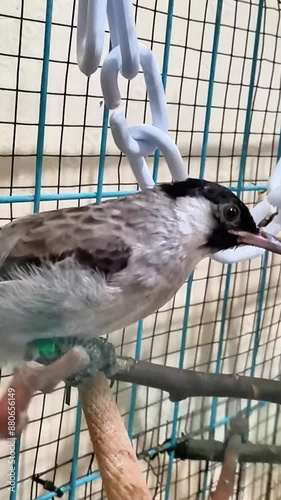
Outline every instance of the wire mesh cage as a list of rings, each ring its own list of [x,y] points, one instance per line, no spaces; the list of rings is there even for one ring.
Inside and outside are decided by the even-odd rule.
[[[266,188],[266,183],[280,155],[280,124],[281,35],[279,2],[275,0],[209,0],[199,2],[195,0],[139,0],[134,2],[138,39],[152,49],[162,70],[170,121],[170,135],[178,146],[191,176],[221,182],[239,193],[248,206],[256,205]],[[126,158],[118,150],[112,138],[100,85],[100,69],[88,79],[78,69],[76,55],[77,3],[73,0],[2,0],[0,8],[0,174],[1,224],[34,211],[79,205],[121,196],[136,189],[137,184]],[[280,267],[278,258],[266,255],[262,258],[226,266],[212,260],[204,260],[174,298],[154,315],[110,336],[119,354],[177,367],[219,373],[232,373],[278,379],[280,370]],[[272,404],[222,398],[191,398],[173,405],[167,394],[154,389],[118,382],[114,387],[117,401],[136,449],[154,499],[205,499],[218,480],[220,464],[206,461],[183,461],[175,459],[171,445],[183,434],[193,438],[213,438],[223,441],[230,419],[238,413],[249,416],[249,439],[256,443],[280,444],[279,406]],[[35,394],[29,412],[30,422],[20,441],[16,443],[16,488],[11,492],[7,484],[8,448],[1,443],[0,463],[1,471],[0,487],[1,498],[46,500],[63,495],[71,500],[105,498],[99,473],[92,451],[76,390],[72,388],[70,402],[62,384],[50,395]],[[279,466],[264,464],[246,464],[237,468],[234,497],[238,499],[279,499]],[[129,123],[149,123],[151,119],[142,72],[131,83],[121,79],[122,100]],[[158,181],[170,181],[170,175],[162,155],[148,158],[148,164]],[[8,369],[2,371],[2,388],[7,383],[11,374]],[[53,483],[53,491],[48,491],[45,479]]]

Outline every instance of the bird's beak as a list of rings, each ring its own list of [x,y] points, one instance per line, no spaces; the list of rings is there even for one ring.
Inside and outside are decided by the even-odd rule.
[[[281,254],[281,241],[275,237],[266,232],[260,230],[259,233],[255,234],[249,232],[239,231],[229,231],[233,234],[238,235],[238,243],[258,247],[269,251],[273,253]]]

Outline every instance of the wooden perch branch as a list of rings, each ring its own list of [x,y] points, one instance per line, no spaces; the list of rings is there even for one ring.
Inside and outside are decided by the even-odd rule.
[[[159,389],[169,393],[171,401],[180,401],[190,397],[222,397],[263,401],[281,404],[281,381],[234,375],[217,374],[186,370],[176,368],[143,361],[136,362],[133,358],[118,357],[116,361],[117,372],[112,379]],[[18,395],[17,407],[20,411],[18,435],[28,421],[26,413],[33,394],[38,390],[49,393],[61,379],[66,380],[68,385],[79,385],[76,379],[71,377],[76,372],[83,371],[87,365],[88,373],[95,373],[103,367],[97,364],[100,355],[93,360],[87,346],[83,346],[70,337],[63,339],[58,358],[54,356],[52,360],[48,358],[39,360],[46,368],[32,369],[29,379],[34,381],[28,384],[28,391],[22,390],[22,386],[26,382],[19,382],[19,373],[12,382]],[[7,392],[0,401],[0,438],[5,436],[7,420]],[[38,361],[35,355],[28,358],[31,364]],[[107,352],[105,359],[106,364],[109,360]],[[73,357],[75,363],[69,361]],[[24,375],[27,369],[23,367]]]
[[[260,378],[232,375],[207,373],[203,372],[180,369],[156,364],[144,361],[135,361],[130,357],[124,367],[112,378],[115,380],[123,381],[145,386],[156,388],[169,393],[171,401],[180,401],[190,397],[227,397],[260,401],[264,401],[281,404],[281,382],[279,381]]]
[[[162,453],[166,451],[174,450],[174,455],[175,459],[188,460],[210,461],[217,462],[224,462],[225,443],[221,441],[210,439],[197,439],[186,436],[179,439],[175,447],[167,447],[163,450],[161,449],[152,456],[150,450],[142,452],[139,456],[139,458],[144,458],[149,457],[154,458],[158,453]],[[269,444],[259,444],[248,442],[240,444],[239,463],[258,463],[281,464],[281,446]]]

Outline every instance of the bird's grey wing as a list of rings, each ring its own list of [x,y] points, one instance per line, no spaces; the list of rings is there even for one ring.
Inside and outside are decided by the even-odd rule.
[[[120,211],[109,203],[103,209],[96,206],[42,213],[20,219],[2,228],[0,232],[0,320],[1,328],[0,339],[1,343],[0,366],[5,362],[18,362],[24,354],[27,342],[35,339],[53,336],[94,337],[111,332],[115,323],[114,311],[119,312],[120,287],[114,285],[116,274],[124,269],[130,263],[131,247],[127,239],[128,230],[124,225]],[[55,265],[45,264],[50,262]]]
[[[126,229],[120,231],[121,225],[117,218],[111,217],[112,212],[108,204],[105,209],[102,205],[90,205],[85,207],[47,212],[22,218],[2,228],[0,234],[0,274],[6,274],[18,266],[40,266],[42,262],[47,261],[54,263],[70,258],[82,265],[97,271],[107,276],[119,272],[127,266],[131,253],[130,243],[126,239]]]

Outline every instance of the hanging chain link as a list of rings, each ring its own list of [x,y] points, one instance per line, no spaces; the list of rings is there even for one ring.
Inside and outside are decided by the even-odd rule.
[[[154,183],[151,173],[147,165],[145,158],[159,149],[163,155],[169,167],[173,180],[179,181],[187,178],[187,173],[183,160],[177,147],[168,134],[169,124],[165,94],[160,73],[156,59],[152,51],[143,44],[138,42],[134,17],[133,6],[131,0],[121,0],[117,2],[113,0],[80,0],[78,12],[77,39],[77,55],[78,65],[81,71],[89,77],[100,65],[104,39],[104,33],[107,18],[108,22],[112,49],[104,60],[101,71],[101,85],[105,103],[109,110],[114,110],[110,118],[110,124],[113,138],[117,146],[127,157],[140,188],[153,187]],[[139,72],[140,66],[142,68],[152,116],[152,125],[140,125],[133,127],[129,127],[126,118],[120,110],[121,96],[118,84],[119,74],[131,81]]]

